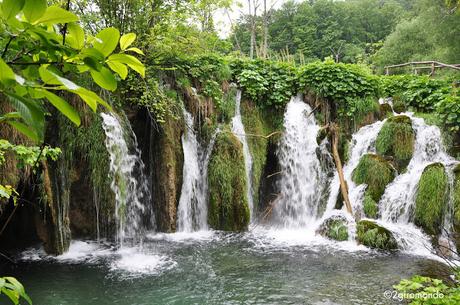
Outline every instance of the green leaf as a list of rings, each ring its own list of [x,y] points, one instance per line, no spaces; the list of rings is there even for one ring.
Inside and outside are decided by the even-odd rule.
[[[135,57],[131,55],[123,54],[114,54],[110,56],[109,55],[108,61],[122,63],[127,65],[132,69],[139,73],[142,77],[145,77],[145,66]]]
[[[94,44],[94,48],[101,52],[104,56],[105,57],[109,56],[115,49],[117,47],[120,36],[118,29],[111,27],[110,27],[100,31],[96,36],[96,38],[93,44]]]
[[[17,130],[25,135],[29,138],[37,142],[39,142],[39,136],[28,126],[20,122],[16,121],[5,121]]]
[[[94,92],[82,87],[78,88],[80,89],[70,91],[80,96],[88,105],[93,111],[96,111],[97,105],[98,104],[99,104],[105,107],[109,110],[111,110],[111,106],[108,104]]]
[[[43,64],[39,69],[39,73],[42,80],[45,84],[59,85],[63,85],[67,90],[75,90],[79,88],[80,87],[71,81],[52,72],[48,70],[47,69]]]
[[[2,5],[2,12],[5,19],[8,20],[12,18],[15,18],[18,13],[20,12],[24,5],[24,0],[3,0]]]
[[[134,33],[128,33],[121,36],[120,41],[120,46],[121,50],[125,50],[127,48],[133,43],[136,38],[136,34]]]
[[[58,24],[74,22],[78,21],[79,19],[76,15],[66,10],[56,6],[51,6],[46,9],[46,10],[44,14],[37,20],[32,24]]]
[[[24,15],[29,22],[32,23],[41,17],[42,17],[46,10],[47,5],[46,0],[26,0],[24,5],[23,10]]]
[[[126,65],[121,63],[117,62],[108,61],[107,63],[110,68],[120,76],[123,80],[126,79],[128,73],[128,69]]]
[[[83,48],[85,44],[85,34],[83,29],[76,23],[69,23],[67,27],[68,33],[66,37],[66,43],[73,48],[79,50]]]
[[[8,96],[10,104],[13,106],[20,115],[23,120],[31,127],[32,127],[39,138],[43,139],[44,135],[45,115],[43,110],[36,100],[32,100],[9,92],[4,92],[4,94]]]
[[[139,50],[141,49],[135,47],[131,47],[131,48],[126,49],[126,51],[131,51],[136,53],[140,55],[145,55],[142,50]]]
[[[12,69],[0,58],[0,82],[7,84],[11,83],[12,81],[16,81],[15,75]]]
[[[112,91],[116,90],[117,86],[117,82],[114,76],[110,71],[110,70],[104,67],[102,67],[100,71],[92,70],[90,70],[91,75],[94,81],[101,87],[108,90]]]
[[[38,91],[42,92],[44,95],[53,106],[57,108],[60,112],[68,118],[75,124],[78,126],[82,123],[81,122],[80,117],[77,111],[69,104],[64,100],[58,96],[46,90],[42,89],[35,89]]]

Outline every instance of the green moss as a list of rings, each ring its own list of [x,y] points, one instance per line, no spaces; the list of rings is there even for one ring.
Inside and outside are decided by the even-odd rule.
[[[416,196],[415,219],[415,224],[423,228],[427,234],[434,235],[441,233],[441,226],[445,207],[448,199],[447,194],[448,182],[446,173],[443,165],[439,163],[434,163],[427,166],[424,170],[419,182]]]
[[[394,158],[400,169],[406,168],[413,154],[415,137],[410,118],[406,116],[395,116],[388,119],[382,127],[376,139],[376,149],[378,154]]]
[[[252,158],[253,162],[252,173],[252,183],[254,191],[253,194],[254,204],[257,205],[259,200],[259,187],[266,161],[268,144],[270,139],[263,137],[270,134],[277,129],[273,125],[272,116],[276,114],[271,114],[267,111],[257,107],[250,101],[242,100],[241,107],[242,119],[247,136],[248,134],[247,140]],[[257,210],[257,206],[253,208]]]
[[[394,180],[396,174],[394,169],[390,163],[381,157],[377,155],[371,154],[365,154],[361,159],[357,166],[353,172],[352,177],[353,181],[358,184],[367,184],[368,186],[366,192],[375,202],[378,202],[383,194],[387,185]]]
[[[347,221],[344,217],[340,216],[333,216],[328,218],[322,223],[317,232],[319,234],[330,239],[339,241],[343,241],[348,240],[349,234],[348,232]]]
[[[454,235],[456,242],[457,250],[460,251],[460,164],[458,164],[454,169],[454,188],[453,192],[454,212],[454,216],[453,223],[454,223],[455,237]]]
[[[407,110],[407,106],[404,101],[403,101],[400,99],[394,99],[393,104],[393,110],[397,113],[401,113],[406,111]]]
[[[241,231],[246,230],[250,219],[250,214],[246,190],[246,179],[243,155],[242,146],[238,139],[232,134],[230,128],[226,127],[222,131],[217,137],[210,161],[208,170],[209,198],[208,221],[212,228],[227,231]]]
[[[364,197],[363,206],[364,213],[366,217],[371,218],[377,218],[378,212],[378,206],[376,201],[370,196],[368,192],[366,192]]]
[[[392,233],[387,229],[379,225],[372,221],[365,220],[361,220],[357,225],[357,237],[358,241],[366,246],[373,248],[384,250],[396,250],[398,247],[397,243]]]
[[[387,103],[384,103],[380,105],[379,118],[381,119],[389,117],[391,117],[393,112],[392,111],[391,105]]]

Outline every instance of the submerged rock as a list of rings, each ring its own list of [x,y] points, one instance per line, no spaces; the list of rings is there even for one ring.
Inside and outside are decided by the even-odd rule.
[[[373,218],[377,217],[378,212],[378,208],[377,204],[382,196],[387,185],[393,181],[396,175],[396,171],[390,162],[386,160],[382,157],[374,154],[365,154],[360,160],[352,175],[352,180],[358,184],[367,184],[364,200],[364,212],[367,217]]]
[[[246,189],[246,178],[242,146],[240,142],[231,132],[227,127],[217,136],[211,157],[208,170],[209,196],[208,222],[213,229],[229,231],[242,231],[247,229],[250,218],[250,214]]]
[[[376,139],[376,149],[377,153],[383,156],[393,158],[398,166],[399,171],[406,168],[412,157],[414,150],[415,134],[412,125],[411,119],[409,117],[402,115],[389,118],[382,127]]]
[[[357,225],[357,238],[358,242],[368,247],[377,249],[386,250],[396,250],[398,247],[396,240],[391,232],[387,229],[379,225],[372,221],[368,220],[360,220]]]
[[[316,233],[324,237],[335,240],[339,241],[343,241],[348,240],[349,235],[348,231],[347,220],[344,216],[338,215],[334,215],[327,219],[321,224]]]
[[[448,185],[447,175],[444,166],[440,163],[433,163],[426,167],[423,172],[419,182],[416,196],[415,211],[415,217],[414,221],[416,225],[422,227],[425,232],[430,235],[436,235],[441,233],[441,227],[445,209],[448,199],[447,195]]]
[[[392,116],[393,112],[392,106],[388,103],[382,103],[384,104],[380,104],[379,115],[379,119],[381,119],[381,120],[385,118],[390,117]]]

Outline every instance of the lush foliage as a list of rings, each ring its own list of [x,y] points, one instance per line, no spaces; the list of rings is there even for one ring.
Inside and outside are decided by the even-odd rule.
[[[29,304],[32,304],[32,302],[28,295],[27,295],[23,286],[16,278],[12,277],[0,277],[0,295],[3,294],[7,296],[11,301],[13,304],[18,305],[22,298],[23,299]]]
[[[429,305],[433,304],[444,305],[454,305],[460,303],[460,288],[457,283],[453,286],[446,285],[442,280],[417,275],[409,279],[405,279],[393,287],[399,293],[395,296],[399,298],[398,299],[407,301],[411,305]],[[459,275],[457,271],[455,278],[458,279]]]
[[[244,94],[255,102],[260,106],[270,108],[284,108],[285,105],[296,92],[296,85],[297,77],[295,68],[292,64],[263,60],[255,60],[255,61],[240,59],[236,59],[231,62],[232,73],[239,86],[244,90]]]
[[[426,234],[435,235],[441,233],[441,228],[445,207],[447,203],[448,189],[448,184],[447,175],[444,166],[439,163],[434,163],[425,168],[419,182],[417,192],[415,204],[415,216],[414,220],[416,224],[424,229],[428,233]]]
[[[378,205],[377,203],[367,191],[364,196],[363,203],[363,211],[366,217],[371,218],[377,218],[378,214]]]
[[[319,96],[328,100],[336,105],[337,109],[337,113],[339,117],[356,118],[373,111],[377,111],[378,107],[376,100],[378,96],[378,79],[359,65],[343,64],[341,63],[337,64],[330,60],[325,60],[327,61],[308,64],[299,69],[299,87],[314,93]]]
[[[144,76],[145,68],[139,60],[131,54],[143,53],[138,49],[131,46],[137,35],[130,33],[121,36],[116,28],[106,28],[94,36],[87,34],[78,23],[79,18],[74,14],[57,6],[48,6],[45,0],[27,0],[23,1],[2,1],[2,22],[0,40],[3,50],[0,62],[0,91],[16,111],[0,115],[0,122],[8,123],[32,139],[39,142],[43,141],[46,110],[47,105],[42,102],[47,101],[78,126],[81,121],[77,110],[60,96],[60,92],[67,91],[80,97],[95,112],[99,103],[110,109],[110,106],[94,92],[76,84],[69,79],[81,75],[87,75],[102,88],[113,91],[117,88],[117,78],[113,72],[121,79],[125,79],[128,73],[128,67]],[[113,53],[118,46],[120,53]]]

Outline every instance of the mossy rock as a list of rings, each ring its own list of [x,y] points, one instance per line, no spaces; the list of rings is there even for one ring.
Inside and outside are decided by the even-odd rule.
[[[348,232],[347,221],[344,216],[331,216],[333,217],[328,218],[322,223],[317,231],[317,233],[327,238],[339,241],[344,241],[348,240],[349,234]]]
[[[380,156],[373,154],[365,154],[360,160],[357,166],[352,173],[352,180],[357,184],[367,184],[366,194],[371,197],[376,202],[378,202],[383,194],[387,185],[393,181],[397,173],[391,163]]]
[[[368,192],[366,192],[364,197],[363,204],[363,210],[366,217],[376,219],[378,215],[378,205],[377,203]]]
[[[246,178],[242,146],[238,139],[233,135],[227,126],[217,136],[209,164],[208,173],[209,197],[208,222],[213,229],[229,231],[242,231],[247,229],[250,218],[250,214],[246,189],[247,183]]]
[[[454,235],[456,243],[457,251],[460,251],[460,164],[459,164],[453,169],[454,175],[454,188],[453,192],[454,212],[454,217],[453,221],[455,234]]]
[[[360,220],[357,225],[357,238],[358,242],[368,247],[383,250],[396,250],[398,247],[396,240],[391,232],[387,229],[379,225],[372,221],[366,220]]]
[[[397,113],[401,113],[406,111],[407,110],[407,106],[404,101],[403,101],[400,99],[394,99],[393,104],[393,110]]]
[[[379,119],[383,119],[392,116],[393,112],[391,105],[387,103],[382,103],[384,104],[380,104],[379,115]]]
[[[415,224],[423,228],[426,233],[430,235],[436,235],[441,233],[441,227],[445,209],[448,199],[448,178],[444,166],[440,163],[434,163],[427,166],[422,173],[418,186],[415,205]]]
[[[388,157],[394,158],[400,170],[406,168],[413,155],[414,149],[415,135],[410,117],[401,115],[389,118],[382,127],[376,139],[376,149],[378,154]]]

